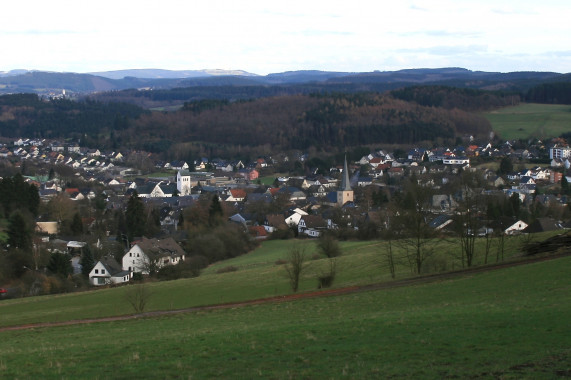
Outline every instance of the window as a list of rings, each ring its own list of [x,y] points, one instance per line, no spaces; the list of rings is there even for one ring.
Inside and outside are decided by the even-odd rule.
[[[105,274],[105,269],[102,269],[101,272],[101,274]]]
[[[98,274],[99,273],[98,269],[95,269],[95,274]]]

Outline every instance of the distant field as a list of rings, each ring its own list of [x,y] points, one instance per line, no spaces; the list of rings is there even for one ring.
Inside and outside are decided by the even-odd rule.
[[[504,108],[483,114],[490,122],[494,131],[503,139],[512,139],[536,137],[540,139],[559,136],[561,133],[571,131],[571,106],[567,105],[524,104],[516,106]]]
[[[168,170],[166,171],[158,172],[154,172],[143,176],[141,177],[154,178],[172,178],[176,177],[177,173],[177,171],[173,170]]]
[[[551,379],[569,377],[571,373],[571,278],[571,257],[559,259],[420,285],[337,296],[218,310],[204,311],[173,316],[52,328],[0,332],[0,378],[60,379],[64,378],[103,379],[159,378],[164,379],[311,379],[454,378]],[[193,286],[189,283],[186,290],[191,298]],[[232,282],[226,282],[226,291],[232,291]]]

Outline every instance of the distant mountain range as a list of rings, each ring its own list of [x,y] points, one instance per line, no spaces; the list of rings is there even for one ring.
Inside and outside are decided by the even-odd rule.
[[[521,91],[543,82],[560,81],[571,82],[571,74],[563,74],[551,72],[516,72],[508,73],[473,71],[461,68],[441,68],[437,69],[411,69],[395,71],[355,72],[334,72],[311,70],[293,71],[270,74],[263,76],[239,70],[179,70],[145,69],[123,70],[88,73],[71,73],[17,70],[0,73],[0,94],[17,93],[58,94],[65,90],[68,95],[135,89],[167,90],[172,88],[195,87],[244,86],[286,86],[293,87],[302,85],[306,92],[310,90],[353,91],[382,91],[417,84],[435,84],[493,90]]]

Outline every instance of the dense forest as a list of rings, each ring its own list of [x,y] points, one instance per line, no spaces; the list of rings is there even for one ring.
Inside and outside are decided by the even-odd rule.
[[[86,136],[93,137],[105,131],[122,130],[127,128],[130,121],[149,111],[133,105],[122,103],[107,103],[88,101],[78,102],[66,99],[44,100],[34,94],[0,95],[0,136],[14,138],[19,137],[42,138],[72,138],[79,139]]]
[[[483,135],[490,131],[489,122],[481,117],[458,109],[448,110],[443,108],[427,107],[377,94],[334,94],[330,95],[301,95],[265,98],[241,102],[201,102],[188,104],[180,111],[169,113],[155,113],[143,115],[133,123],[133,128],[121,132],[123,141],[128,141],[134,146],[167,140],[173,141],[214,143],[218,144],[248,146],[271,146],[277,150],[306,149],[312,146],[324,149],[343,149],[347,147],[372,144],[408,144],[437,139],[453,139],[464,134]],[[177,143],[169,149],[182,152],[186,150],[186,143]]]
[[[484,91],[467,88],[461,88],[442,86],[413,86],[391,91],[391,95],[396,98],[407,101],[411,101],[423,106],[432,107],[440,107],[448,109],[452,109],[457,108],[466,111],[485,111],[494,108],[516,105],[520,103],[520,95],[516,93],[511,93],[505,94],[501,92]]]
[[[559,104],[571,104],[571,82],[557,82],[555,83],[547,83],[539,85],[529,90],[526,96],[526,101],[536,103]]]
[[[156,111],[152,112],[131,104],[89,99],[74,101],[63,99],[46,100],[30,94],[0,96],[0,133],[2,137],[75,138],[83,145],[107,149],[137,149],[163,154],[165,159],[191,159],[198,145],[212,147],[232,153],[244,150],[266,152],[309,148],[341,150],[357,146],[376,144],[413,144],[424,141],[452,142],[465,135],[483,136],[488,134],[491,128],[487,120],[473,112],[519,103],[519,95],[497,92],[436,86],[421,86],[405,88],[387,93],[371,92],[343,93],[280,94],[286,87],[251,86],[250,90],[261,91],[252,98],[245,98],[246,93],[239,93],[243,87],[234,87],[234,93],[220,98],[197,99],[185,102],[179,110],[172,112]],[[154,91],[155,99],[181,99],[202,88]],[[140,92],[131,90],[130,96],[138,96]],[[223,154],[210,150],[212,154]]]

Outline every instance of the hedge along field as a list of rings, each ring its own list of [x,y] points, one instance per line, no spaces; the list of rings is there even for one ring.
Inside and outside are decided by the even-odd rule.
[[[127,321],[0,332],[0,378],[68,378],[193,378],[408,378],[557,378],[571,375],[571,332],[568,325],[571,314],[571,257],[487,272],[433,283],[331,297],[318,298]]]
[[[556,105],[525,103],[517,106],[504,108],[483,114],[490,122],[494,131],[503,139],[507,140],[534,137],[541,139],[560,136],[563,132],[569,132],[571,121],[571,106],[567,105]]]
[[[315,291],[318,284],[317,277],[328,269],[328,259],[313,260],[312,256],[316,254],[315,240],[305,240],[267,241],[251,253],[215,264],[208,268],[197,278],[147,283],[151,296],[145,311],[173,310],[199,306],[243,301],[280,295],[290,294],[291,290],[284,266],[275,263],[286,258],[292,247],[299,247],[305,250],[308,260],[300,281],[300,292]],[[97,318],[133,314],[135,310],[127,303],[126,294],[132,286],[127,285],[112,288],[76,293],[6,300],[0,301],[0,327],[43,322],[58,322],[79,319]],[[340,243],[342,254],[337,260],[337,273],[333,288],[392,281],[385,257],[387,243],[380,241],[351,241]],[[435,241],[434,256],[425,264],[432,271],[446,271],[460,268],[461,264],[457,259],[459,248],[458,242],[454,239]],[[395,255],[397,259],[396,278],[401,279],[414,276],[406,260],[402,257],[403,252],[395,243]],[[519,246],[524,242],[519,238],[511,238],[506,244],[505,259],[519,254]],[[221,269],[229,266],[236,267],[236,272],[216,273]],[[478,251],[483,252],[484,239],[477,239]],[[549,235],[538,235],[537,240]],[[482,262],[481,254],[476,261]],[[495,263],[495,256],[489,260]]]

